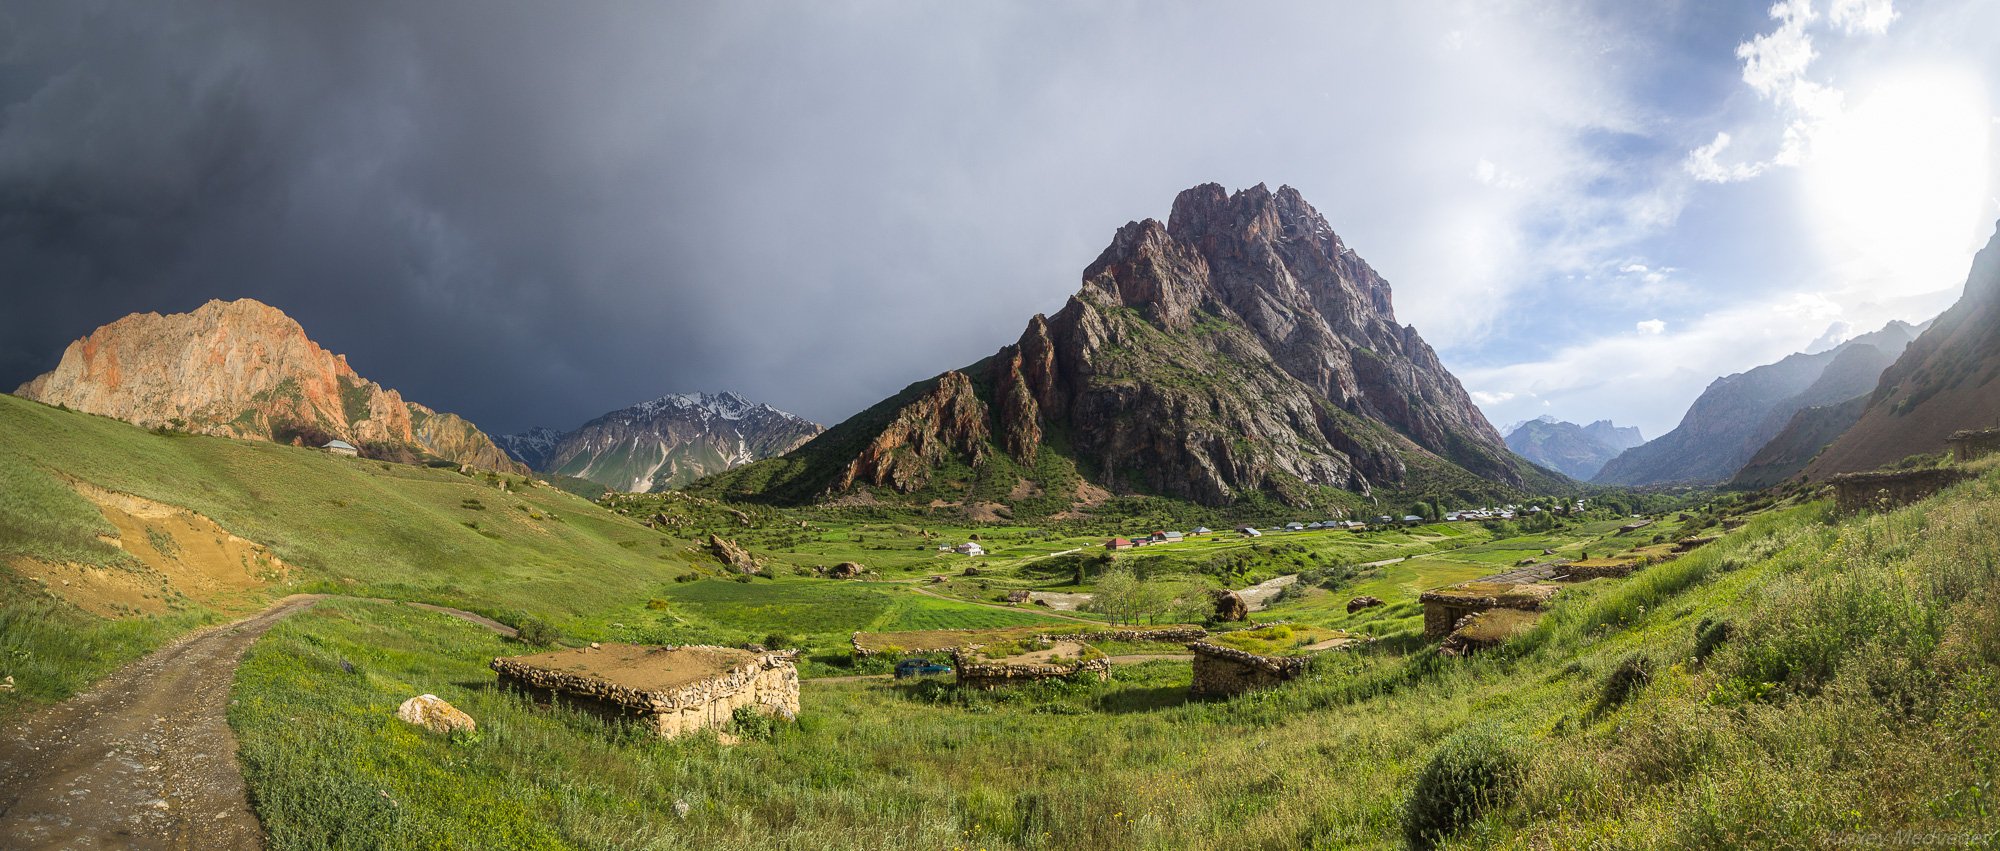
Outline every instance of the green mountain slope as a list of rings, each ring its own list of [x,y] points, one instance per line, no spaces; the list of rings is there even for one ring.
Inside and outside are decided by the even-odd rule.
[[[672,580],[702,558],[671,539],[556,488],[532,486],[522,477],[499,474],[462,475],[454,471],[350,458],[270,443],[144,430],[109,418],[66,411],[11,396],[0,396],[0,595],[10,614],[0,615],[0,646],[92,655],[88,636],[116,633],[107,650],[122,659],[197,621],[260,607],[264,601],[301,590],[420,599],[501,615],[527,611],[559,621],[641,603],[642,588]],[[196,513],[228,533],[258,544],[290,568],[283,579],[256,584],[240,594],[215,594],[139,558],[168,527],[168,518],[143,519],[145,530],[112,543],[119,530],[81,490],[129,496]],[[126,578],[152,596],[130,602],[155,613],[108,620],[84,614],[62,598],[65,591],[80,593],[91,575]],[[89,677],[21,677],[22,683],[85,682]],[[34,582],[30,575],[76,576],[75,584]],[[193,558],[162,539],[158,549],[182,562]],[[67,660],[101,667],[116,660]]]

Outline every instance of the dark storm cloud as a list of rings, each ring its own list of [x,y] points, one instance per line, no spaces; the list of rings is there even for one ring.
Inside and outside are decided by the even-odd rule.
[[[1406,15],[1380,4],[1214,7],[1159,4],[609,3],[80,3],[65,0],[0,8],[0,383],[9,387],[52,365],[65,342],[130,311],[187,311],[209,298],[256,297],[284,309],[367,376],[501,433],[534,424],[569,426],[610,408],[668,392],[731,389],[829,423],[936,371],[972,362],[1017,335],[1031,313],[1056,310],[1118,224],[1166,212],[1175,191],[1198,182],[1297,184],[1397,285],[1397,303],[1440,343],[1485,319],[1461,294],[1489,291],[1493,239],[1437,251],[1435,235],[1506,220],[1522,207],[1477,182],[1576,158],[1567,140],[1579,130],[1624,125],[1602,108],[1607,37],[1592,16],[1446,2]]]

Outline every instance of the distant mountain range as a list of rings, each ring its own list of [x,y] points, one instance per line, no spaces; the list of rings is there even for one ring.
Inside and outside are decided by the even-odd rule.
[[[1865,396],[1857,419],[1807,465],[1804,473],[1815,481],[1835,474],[1893,465],[1907,456],[1943,451],[1947,436],[1960,429],[1992,428],[2000,421],[2000,321],[2000,229],[1976,255],[1960,300],[1942,314],[1884,370]]]
[[[1544,416],[1517,424],[1508,430],[1505,440],[1509,448],[1526,459],[1581,481],[1589,481],[1613,456],[1645,442],[1637,427],[1617,427],[1609,420],[1597,420],[1586,427]]]
[[[605,414],[567,433],[543,427],[499,438],[500,445],[515,458],[539,472],[586,479],[619,491],[646,492],[665,490],[754,461],[788,452],[824,431],[821,426],[765,404],[751,402],[730,392],[670,395]]]
[[[1720,484],[1732,479],[1803,410],[1816,406],[1835,404],[1868,390],[1884,368],[1920,333],[1917,327],[1895,320],[1879,331],[1864,334],[1818,354],[1795,353],[1775,363],[1717,379],[1697,398],[1676,428],[1652,441],[1626,451],[1604,465],[1592,481],[1599,484],[1634,486],[1661,484]],[[1768,458],[1764,463],[1780,466],[1790,465],[1797,450],[1788,450],[1785,458]]]
[[[437,458],[486,469],[527,472],[481,431],[461,417],[406,401],[396,392],[359,376],[341,355],[331,354],[310,339],[298,323],[276,308],[251,299],[213,301],[185,314],[132,313],[69,345],[55,369],[22,385],[15,395],[138,424],[222,436],[317,447],[335,438],[352,444],[368,457],[405,461]]]
[[[1291,505],[1310,503],[1334,490],[1363,495],[1376,488],[1468,495],[1562,486],[1515,456],[1414,329],[1395,322],[1388,285],[1294,189],[1258,186],[1232,194],[1209,183],[1180,193],[1167,224],[1151,219],[1126,224],[1083,274],[1082,286],[1054,316],[1035,315],[1018,341],[983,361],[918,382],[779,459],[762,461],[694,485],[701,492],[736,498],[794,503],[836,498],[896,498],[934,505],[997,506],[1033,502],[1052,508],[1090,502],[1108,493],[1155,494],[1219,506],[1258,492]]]

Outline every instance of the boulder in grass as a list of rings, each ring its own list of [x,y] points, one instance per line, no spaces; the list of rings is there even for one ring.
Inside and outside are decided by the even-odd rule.
[[[1350,599],[1346,605],[1346,609],[1349,614],[1368,608],[1384,605],[1384,601],[1376,597],[1363,595]]]
[[[424,694],[405,701],[398,709],[397,716],[402,721],[442,734],[460,731],[472,732],[476,730],[476,723],[470,716],[434,695]]]
[[[1219,621],[1242,621],[1247,619],[1249,614],[1249,605],[1242,595],[1232,590],[1218,590],[1214,596],[1214,618]]]

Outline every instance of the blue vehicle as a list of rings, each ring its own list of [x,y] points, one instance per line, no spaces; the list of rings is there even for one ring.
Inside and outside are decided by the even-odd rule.
[[[898,679],[921,676],[950,673],[953,669],[946,665],[924,659],[904,659],[896,665],[894,675]]]

